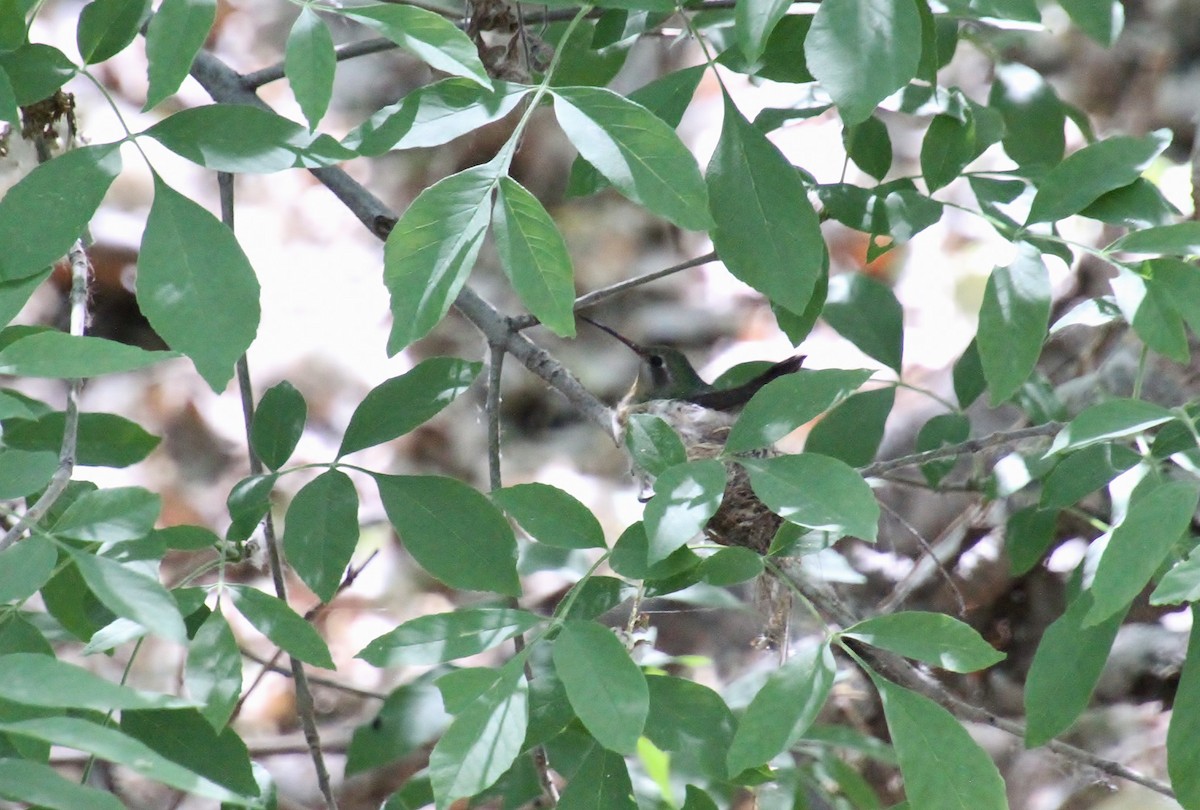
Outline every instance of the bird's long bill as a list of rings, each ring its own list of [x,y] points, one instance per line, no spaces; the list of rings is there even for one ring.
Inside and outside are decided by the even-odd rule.
[[[576,317],[603,331],[624,344],[637,354],[643,357],[646,355],[646,350],[641,346],[622,335],[611,328],[596,321],[584,315],[581,314]]]

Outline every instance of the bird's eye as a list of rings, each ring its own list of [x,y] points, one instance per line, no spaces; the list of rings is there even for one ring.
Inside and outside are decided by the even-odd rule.
[[[664,358],[660,355],[653,355],[649,358],[649,362],[652,367],[658,368],[664,366]]]

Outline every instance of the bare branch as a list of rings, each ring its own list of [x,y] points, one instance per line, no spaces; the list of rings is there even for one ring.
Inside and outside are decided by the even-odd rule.
[[[288,656],[293,679],[297,712],[314,766],[318,784],[328,810],[337,810],[337,805],[321,745],[314,703],[302,662],[294,656]],[[244,353],[237,361],[236,373],[242,405],[250,471],[254,475],[262,475],[263,467],[251,443],[251,428],[254,411],[253,393],[247,358]],[[286,585],[283,574],[283,566],[272,516],[269,509],[263,520],[264,538],[274,589],[279,600],[287,601]],[[233,175],[222,171],[218,176],[222,221],[232,231],[234,227]]]
[[[604,300],[629,290],[691,268],[706,264],[719,258],[715,250],[701,256],[655,271],[630,279],[621,281],[578,297],[573,304],[573,310],[578,311],[592,307]],[[530,314],[510,319],[512,328],[519,331],[539,324],[541,320]]]
[[[50,510],[65,491],[72,477],[76,460],[79,417],[79,400],[84,381],[80,378],[68,381],[64,419],[63,439],[60,447],[59,462],[47,486],[34,504],[25,513],[0,539],[0,552],[18,540],[25,531],[35,526]],[[88,318],[88,286],[91,266],[81,239],[77,239],[68,253],[72,281],[69,295],[70,311],[69,331],[71,335],[84,336]]]
[[[986,437],[974,439],[924,452],[878,462],[857,469],[865,478],[878,477],[894,470],[912,466],[917,466],[936,460],[971,455],[990,448],[1018,442],[1030,438],[1049,436],[1056,434],[1064,427],[1062,422],[1049,422],[1043,424],[1011,431],[998,432]]]

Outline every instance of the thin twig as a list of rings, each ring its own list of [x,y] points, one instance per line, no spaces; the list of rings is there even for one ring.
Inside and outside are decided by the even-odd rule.
[[[955,597],[959,617],[966,615],[966,604],[962,593],[950,572],[944,566],[943,561],[931,543],[906,518],[883,501],[879,500],[880,506],[909,533],[923,549],[926,554],[914,564],[914,574],[920,567],[922,560],[931,560],[933,566],[941,575]],[[903,601],[912,590],[925,581],[924,577],[909,575],[907,588],[904,581],[898,584],[882,609],[885,613],[890,612]],[[952,547],[955,551],[959,546],[960,542],[955,542]]]
[[[308,675],[308,679],[311,684],[363,698],[380,701],[386,700],[388,695],[380,692],[364,689],[340,682],[333,679],[316,675]],[[294,675],[289,668],[279,665],[274,657],[270,658],[258,655],[244,648],[238,648],[241,655],[263,667],[264,671],[269,671],[290,678]]]
[[[900,656],[866,646],[858,646],[855,650],[879,672],[895,682],[917,691],[938,703],[961,719],[993,726],[1021,739],[1025,740],[1026,728],[1023,723],[1001,717],[983,708],[969,703],[949,691],[940,683]],[[1044,747],[1068,759],[1096,769],[1107,774],[1134,782],[1173,799],[1174,794],[1169,785],[1141,774],[1115,761],[1101,757],[1089,751],[1055,740],[1049,740]],[[860,620],[826,585],[798,576],[783,573],[798,592],[823,616],[830,617],[844,629],[855,624]]]
[[[58,465],[45,489],[36,501],[15,524],[0,539],[0,552],[18,540],[26,530],[35,526],[52,508],[65,491],[71,479],[76,461],[79,417],[79,401],[84,382],[83,378],[68,380],[64,418],[63,438],[60,448]],[[77,239],[68,253],[71,275],[71,287],[69,295],[70,312],[69,333],[80,337],[85,334],[88,317],[88,286],[91,267],[82,239]]]
[[[1050,422],[1039,425],[1010,431],[1001,431],[991,435],[889,460],[880,461],[857,469],[866,478],[877,477],[896,469],[913,466],[917,466],[936,460],[974,454],[986,449],[1006,444],[1015,443],[1029,438],[1042,437],[1056,434],[1065,426],[1059,422]]]
[[[322,750],[314,703],[302,662],[294,656],[288,655],[293,678],[296,709],[314,766],[318,784],[327,810],[338,810]],[[244,353],[237,361],[236,373],[242,406],[250,471],[252,475],[262,475],[263,467],[250,441],[254,409],[253,393],[247,358]],[[272,515],[268,509],[263,521],[264,541],[267,552],[270,571],[276,596],[282,601],[287,602],[286,585],[283,574],[283,567]],[[234,227],[233,175],[222,171],[218,176],[222,221],[232,231]]]
[[[488,463],[490,491],[494,492],[502,488],[501,461],[501,431],[500,408],[502,372],[505,349],[501,344],[489,344],[489,359],[485,408],[488,432]],[[530,753],[544,796],[552,806],[557,805],[559,798],[558,790],[551,777],[547,753],[543,745],[534,746]],[[518,633],[513,639],[515,652],[519,655],[527,647],[524,633]],[[523,675],[528,683],[534,679],[532,669],[526,656]],[[518,599],[513,597],[508,600],[511,607],[519,607]]]
[[[655,271],[621,281],[578,297],[573,304],[573,310],[577,312],[592,307],[604,300],[629,290],[685,270],[712,262],[720,257],[713,251],[701,256]],[[541,322],[537,317],[530,314],[510,319],[511,329],[518,331],[537,325]]]

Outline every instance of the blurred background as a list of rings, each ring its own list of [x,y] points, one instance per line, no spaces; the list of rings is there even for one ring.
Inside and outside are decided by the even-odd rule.
[[[262,324],[248,358],[257,393],[286,378],[306,397],[310,420],[292,464],[331,460],[355,406],[372,387],[432,355],[483,358],[486,346],[468,322],[452,312],[432,334],[393,359],[385,355],[389,318],[380,244],[307,171],[236,179],[236,232],[262,283]],[[889,482],[878,490],[888,507],[876,548],[849,543],[804,563],[807,575],[827,579],[865,613],[902,588],[905,608],[944,610],[970,622],[1010,658],[985,676],[955,684],[964,694],[1004,714],[1020,715],[1020,685],[1042,629],[1063,610],[1063,578],[1091,537],[1088,526],[1059,526],[1049,561],[1020,577],[1011,577],[1001,534],[1008,512],[971,491],[935,494],[911,483]],[[1044,4],[1045,31],[967,30],[941,82],[986,102],[994,55],[1045,74],[1063,99],[1086,110],[1098,132],[1140,134],[1168,126],[1175,142],[1150,175],[1181,212],[1192,213],[1189,158],[1200,101],[1200,0],[1127,0],[1125,32],[1109,51],[1072,29],[1060,7]],[[83,410],[121,413],[164,439],[150,459],[127,470],[82,468],[77,475],[104,485],[139,484],[163,495],[163,525],[198,524],[224,532],[228,491],[248,473],[238,393],[212,394],[183,359],[87,383]],[[982,219],[949,206],[940,222],[872,263],[866,261],[868,235],[826,223],[832,274],[866,273],[891,286],[905,310],[905,382],[953,400],[949,369],[970,340],[987,275],[1012,249]],[[361,479],[361,575],[316,619],[338,662],[335,682],[367,693],[317,685],[317,700],[336,778],[353,732],[379,710],[378,696],[423,674],[415,670],[378,670],[352,658],[364,645],[402,620],[452,608],[460,598],[414,568],[388,524],[373,487]],[[568,241],[581,294],[703,254],[712,248],[702,234],[680,232],[609,190],[583,200],[564,197],[574,151],[543,110],[517,156],[513,175],[547,205]],[[760,297],[713,263],[667,277],[605,302],[588,313],[640,343],[670,343],[685,350],[707,380],[746,360],[780,360],[795,352]],[[543,480],[569,491],[597,513],[611,542],[642,510],[626,455],[541,381],[510,360],[503,376],[504,484]],[[1147,609],[1130,617],[1090,714],[1072,732],[1072,742],[1161,779],[1168,707],[1186,639],[1186,618]],[[651,607],[649,639],[661,660],[730,695],[748,694],[778,659],[749,646],[762,623],[744,594],[697,586]],[[151,172],[128,145],[124,168],[92,225],[95,277],[91,333],[147,347],[163,345],[137,310],[134,294],[138,243],[152,197]],[[1156,795],[1075,767],[992,730],[975,729],[1007,777],[1013,808],[1173,807]],[[360,466],[387,472],[449,475],[488,488],[481,386],[410,435],[351,457]],[[262,675],[239,714],[237,729],[281,782],[283,807],[310,806],[316,794],[294,716],[289,679],[246,661],[247,685]],[[94,70],[117,110],[85,79],[71,81],[82,138],[96,144],[124,137],[119,116],[136,132],[169,112],[211,101],[193,80],[151,116],[140,113],[147,87],[142,39]],[[1070,408],[1080,407],[1099,391],[1128,393],[1140,346],[1112,327],[1061,332],[1047,347],[1042,371]],[[344,168],[399,213],[431,182],[491,158],[513,124],[503,120],[445,146],[356,160]],[[339,63],[333,105],[321,128],[339,138],[376,110],[435,78],[418,59],[394,50]],[[277,0],[221,0],[209,48],[244,74],[279,62],[297,6]],[[614,403],[634,380],[636,357],[600,332],[582,324],[577,339],[565,341],[536,326],[527,333],[568,365],[601,398]],[[791,159],[822,182],[873,182],[846,159],[839,119],[827,114],[793,122],[770,136]],[[703,62],[695,42],[670,30],[635,43],[612,87],[626,93],[674,69]],[[409,757],[349,781],[344,807],[371,807],[421,765],[422,749],[442,722],[435,693]],[[922,392],[900,389],[889,419],[880,457],[910,453],[918,427],[946,407]],[[714,78],[705,76],[678,131],[705,166],[720,133],[720,95]],[[526,605],[548,608],[591,562],[578,552],[553,560],[527,560]],[[821,322],[800,347],[810,368],[877,368],[880,382],[895,378]],[[216,211],[216,178],[147,140],[141,144],[168,184]],[[1107,290],[1108,268],[1088,259],[1072,269],[1050,259],[1059,312]],[[48,0],[30,34],[75,56],[74,33],[82,1]],[[896,155],[889,177],[915,175],[926,122],[883,111]],[[795,87],[724,72],[743,114],[794,103]],[[852,679],[837,691],[825,718],[872,731],[881,727],[876,706]],[[488,244],[469,284],[505,314],[523,314]],[[178,649],[137,658],[134,683],[173,691],[181,675]],[[39,289],[18,320],[24,323],[64,322],[66,273]],[[1176,405],[1195,387],[1192,370],[1166,365],[1154,373],[1148,393]],[[148,808],[169,806],[160,789],[115,770],[100,774]],[[31,150],[11,135],[0,168],[0,184],[11,185],[36,162]],[[853,761],[887,804],[899,797],[895,774],[865,758]],[[972,436],[1019,425],[1017,411],[976,409]],[[261,87],[260,96],[283,116],[303,120],[285,81]],[[1096,245],[1115,237],[1096,222],[1065,222],[1067,237]],[[63,392],[52,383],[21,379],[4,383],[61,407]],[[280,516],[309,473],[282,477],[275,506]],[[364,28],[329,17],[337,44],[370,37]],[[965,182],[939,191],[939,200],[976,208]],[[263,657],[273,652],[245,625],[236,625],[246,650]],[[318,601],[293,577],[290,601],[303,614]],[[180,554],[163,573],[171,585],[193,568],[196,560]],[[252,562],[230,573],[242,581],[266,585],[265,569]],[[920,559],[926,542],[944,552],[944,573]],[[975,166],[1006,165],[1003,154],[989,150]],[[121,656],[87,664],[120,674]],[[791,451],[803,446],[804,430],[782,442]],[[1004,461],[1004,451],[977,460],[983,468]],[[1069,149],[1084,141],[1068,122]]]

